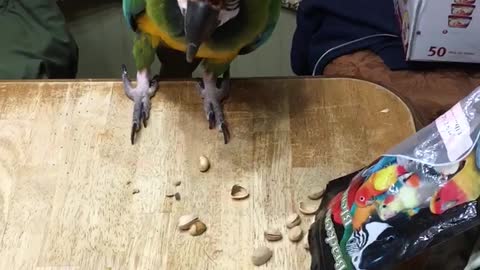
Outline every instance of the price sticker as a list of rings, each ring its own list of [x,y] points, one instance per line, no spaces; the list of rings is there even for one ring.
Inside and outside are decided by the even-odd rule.
[[[436,120],[436,126],[439,132],[447,151],[448,157],[450,161],[456,161],[460,157],[468,150],[473,146],[473,142],[470,136],[471,129],[465,114],[462,109],[460,102],[451,109],[441,116]]]

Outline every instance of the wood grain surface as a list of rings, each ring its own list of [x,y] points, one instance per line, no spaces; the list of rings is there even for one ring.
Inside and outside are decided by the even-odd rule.
[[[225,146],[220,132],[209,129],[193,82],[162,82],[154,98],[148,127],[141,130],[137,143],[133,147],[129,140],[133,103],[125,97],[120,81],[58,81],[0,82],[0,269],[284,269],[310,269],[310,256],[301,242],[294,244],[288,240],[285,219],[291,212],[298,212],[297,202],[307,199],[309,193],[323,188],[329,180],[359,169],[414,132],[412,115],[405,104],[388,90],[372,83],[353,79],[269,79],[233,80],[231,97],[224,107],[232,136],[231,142]],[[195,237],[177,229],[178,217],[195,212],[209,229],[202,235]],[[253,248],[264,244],[273,250],[273,257],[265,266],[253,267],[250,258]],[[230,198],[230,187],[238,183],[248,189],[250,195],[246,200],[235,201]],[[278,227],[284,235],[283,240],[271,243],[265,240],[262,232],[269,227]],[[199,155],[206,155],[211,161],[211,169],[204,174],[198,170]],[[314,217],[301,215],[305,234]],[[164,195],[175,188],[181,195],[180,202]],[[172,186],[177,179],[183,181],[179,187]],[[134,188],[141,192],[133,195]]]

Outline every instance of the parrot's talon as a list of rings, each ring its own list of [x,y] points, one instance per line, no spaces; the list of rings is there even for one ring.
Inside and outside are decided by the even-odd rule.
[[[159,76],[154,76],[152,80],[148,80],[148,70],[141,70],[137,72],[137,84],[135,88],[133,87],[128,78],[125,65],[122,65],[123,72],[122,77],[124,85],[125,92],[128,98],[134,101],[132,128],[130,137],[132,145],[134,144],[136,135],[142,126],[146,128],[150,113],[151,103],[150,99],[154,95],[158,85]]]
[[[137,100],[135,103],[134,107],[133,120],[132,132],[131,136],[132,146],[134,143],[135,134],[140,130],[142,124],[142,122],[145,129],[147,126],[148,113],[147,108],[149,108],[149,105],[144,102],[148,102],[148,99],[147,101],[143,101]]]
[[[135,135],[138,130],[138,127],[136,123],[133,123],[131,133],[131,144],[134,145]]]
[[[159,77],[160,76],[156,75],[150,80],[150,82],[149,86],[152,88],[156,88],[158,87]]]
[[[147,117],[145,112],[143,112],[143,122],[144,128],[147,128]]]
[[[203,82],[201,81],[199,81],[196,86],[196,88],[198,92],[202,97],[203,98],[204,98],[203,95],[203,89],[204,91]]]
[[[215,125],[215,115],[211,106],[209,107],[211,107],[211,111],[208,112],[209,129],[213,129]]]
[[[230,138],[230,134],[228,128],[225,123],[221,123],[220,126],[222,132],[224,137],[224,143],[227,144]]]
[[[229,83],[229,78],[228,74],[226,74],[220,84],[220,88],[217,87],[217,79],[210,74],[206,73],[204,76],[203,81],[199,82],[197,86],[203,99],[204,109],[205,114],[207,119],[209,123],[209,129],[216,127],[223,133],[225,144],[227,144],[230,138],[230,134],[224,119],[224,114],[222,106],[223,101],[228,97]]]

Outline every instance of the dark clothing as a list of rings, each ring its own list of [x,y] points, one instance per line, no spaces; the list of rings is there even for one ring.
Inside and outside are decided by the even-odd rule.
[[[194,59],[193,63],[187,63],[185,53],[171,49],[160,46],[157,49],[157,56],[161,64],[159,76],[160,78],[177,79],[184,79],[192,77],[193,73],[201,62],[199,59]]]
[[[77,72],[78,58],[78,48],[75,41],[67,29],[64,17],[56,2],[52,0],[0,0],[0,79],[28,79],[51,78],[74,78]]]
[[[330,49],[342,44],[364,37],[376,34],[387,34],[394,35],[398,37],[375,37],[362,40],[330,51],[322,59],[316,69],[315,75],[321,74],[325,66],[332,60],[340,56],[364,49],[368,49],[378,54],[390,69],[406,69],[407,65],[404,59],[405,55],[403,49],[399,25],[395,15],[393,0],[337,0],[333,1],[321,0],[302,0],[297,13],[297,27],[293,39],[291,54],[292,69],[298,75],[311,75],[319,58]]]

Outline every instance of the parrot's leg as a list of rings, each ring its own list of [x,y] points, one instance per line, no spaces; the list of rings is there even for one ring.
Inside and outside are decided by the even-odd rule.
[[[150,112],[151,104],[150,98],[154,95],[156,90],[158,87],[158,78],[156,75],[151,81],[149,78],[149,74],[148,69],[142,69],[137,72],[137,82],[136,87],[133,87],[128,77],[126,66],[122,64],[122,79],[124,87],[125,93],[130,100],[134,101],[133,121],[131,133],[131,141],[132,145],[134,144],[135,134],[139,131],[142,121],[145,128],[147,125],[146,123],[149,117]]]
[[[228,97],[230,88],[230,74],[228,68],[223,75],[221,82],[220,88],[217,87],[217,78],[213,73],[208,71],[204,71],[203,78],[203,85],[202,82],[199,86],[199,90],[202,97],[203,98],[204,110],[206,114],[206,117],[209,123],[209,128],[212,129],[216,125],[219,130],[223,133],[225,145],[229,142],[230,134],[228,128],[225,121],[224,114],[222,106],[222,102]]]

